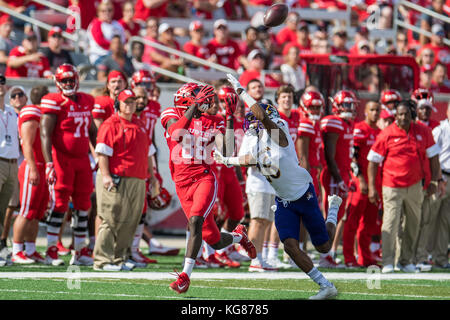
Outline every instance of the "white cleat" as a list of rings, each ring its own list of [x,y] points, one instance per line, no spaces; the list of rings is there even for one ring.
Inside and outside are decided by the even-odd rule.
[[[256,262],[254,259],[250,265],[248,271],[251,272],[276,272],[279,270],[278,269],[267,261],[262,261],[262,263],[256,260]]]
[[[94,260],[89,253],[89,251],[86,247],[84,248],[83,248],[79,251],[74,251],[70,261],[70,265],[74,265],[91,266],[93,265]]]
[[[288,269],[292,268],[292,265],[288,263],[284,263],[277,258],[273,259],[268,260],[268,263],[278,269]]]
[[[328,208],[335,207],[339,208],[342,203],[342,198],[334,194],[328,196]]]
[[[338,292],[333,283],[332,286],[325,286],[320,288],[319,292],[315,295],[310,297],[309,299],[312,300],[324,300],[334,298],[337,296]]]

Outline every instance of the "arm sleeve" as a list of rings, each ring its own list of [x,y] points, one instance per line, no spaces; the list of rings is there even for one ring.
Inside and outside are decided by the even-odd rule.
[[[110,157],[113,155],[114,140],[114,136],[113,129],[108,123],[104,123],[100,128],[98,132],[97,138],[97,142],[95,150],[96,154],[97,153],[103,154]]]

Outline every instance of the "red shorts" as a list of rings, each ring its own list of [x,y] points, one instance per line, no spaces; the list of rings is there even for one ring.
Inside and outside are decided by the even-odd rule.
[[[242,192],[241,187],[234,168],[230,168],[222,167],[220,170],[218,178],[219,178],[219,190],[218,197],[224,208],[226,213],[226,219],[230,219],[234,220],[239,221],[244,217],[244,210],[243,205],[244,201]]]
[[[81,210],[86,211],[90,209],[91,205],[91,195],[93,191],[93,181],[92,170],[87,153],[85,157],[77,158],[70,157],[60,152],[55,152],[53,149],[53,160],[56,177],[56,182],[54,186],[54,192],[52,192],[51,197],[54,203],[52,211],[63,213],[68,210],[69,199],[71,198],[75,210]]]
[[[338,192],[337,184],[332,177],[329,172],[326,166],[322,171],[320,177],[320,181],[321,185],[325,192],[323,200],[322,198],[323,206],[326,216],[328,213],[328,196],[335,194],[339,195],[343,200],[341,205],[339,209],[337,220],[339,222],[345,214],[346,208],[346,201],[347,197],[343,197],[343,195]],[[342,178],[345,184],[349,187],[350,178],[348,174],[342,174]]]
[[[45,164],[37,164],[37,167],[39,175],[39,185],[36,186],[29,183],[29,178],[30,168],[25,159],[19,167],[18,175],[20,186],[20,215],[29,220],[35,219],[40,220],[43,218],[48,205],[49,197],[49,190],[46,181],[45,168]]]
[[[176,185],[176,192],[180,201],[183,210],[188,220],[193,216],[200,216],[204,218],[202,233],[203,240],[212,245],[218,242],[221,236],[217,225],[214,219],[214,215],[210,214],[214,205],[217,196],[218,186],[214,173],[210,173],[205,175],[190,178],[189,182],[182,185]]]

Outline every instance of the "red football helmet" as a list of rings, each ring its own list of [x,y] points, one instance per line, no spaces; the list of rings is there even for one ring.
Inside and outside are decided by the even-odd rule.
[[[398,90],[393,89],[389,89],[387,90],[383,90],[380,95],[380,102],[383,108],[391,110],[395,107],[389,103],[399,103],[402,99],[402,97]]]
[[[418,107],[424,105],[429,107],[433,109],[433,111],[437,112],[437,110],[434,106],[434,96],[432,92],[430,90],[422,88],[419,88],[412,92],[411,97],[412,100],[415,101]]]
[[[174,106],[180,108],[186,109],[188,108],[194,103],[196,95],[200,90],[202,86],[194,82],[189,82],[178,89],[174,96]]]
[[[143,69],[138,71],[134,72],[131,78],[131,88],[134,89],[135,87],[142,86],[146,88],[148,92],[152,92],[151,91],[154,87],[156,81],[153,73],[147,70]]]
[[[301,96],[300,101],[300,105],[302,109],[306,116],[312,120],[320,120],[321,117],[323,113],[323,109],[325,105],[325,101],[321,93],[317,91],[308,91],[310,92],[306,92]],[[320,110],[318,115],[316,111],[313,115],[312,110],[315,107],[320,107]]]
[[[64,63],[57,68],[54,77],[55,83],[57,88],[66,96],[70,96],[76,94],[79,86],[79,78],[77,69],[71,64]]]
[[[332,99],[332,111],[334,114],[347,119],[353,119],[356,114],[356,107],[359,102],[356,96],[352,91],[346,90],[342,90],[337,92]]]
[[[163,187],[160,187],[160,193],[159,195],[155,197],[151,197],[150,193],[149,195],[148,193],[147,199],[149,207],[154,210],[162,210],[166,208],[170,205],[172,198],[171,194]]]

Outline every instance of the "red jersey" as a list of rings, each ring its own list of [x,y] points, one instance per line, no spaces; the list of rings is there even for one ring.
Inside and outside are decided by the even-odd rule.
[[[322,136],[326,133],[335,133],[339,135],[336,146],[335,160],[341,175],[346,174],[350,169],[351,160],[353,144],[353,121],[348,122],[338,116],[334,115],[328,115],[322,119],[320,125]]]
[[[298,130],[300,123],[300,113],[298,109],[291,109],[291,113],[290,117],[287,117],[282,111],[278,109],[281,119],[285,120],[288,124],[289,130],[289,132],[295,144],[298,134]]]
[[[320,121],[313,121],[307,117],[301,117],[298,129],[298,136],[302,136],[310,138],[308,150],[308,162],[311,167],[318,167],[321,163],[321,153],[323,148],[322,144],[322,140],[320,128]]]
[[[170,159],[169,166],[173,181],[182,184],[186,181],[192,182],[191,178],[198,175],[211,172],[211,166],[214,162],[212,156],[212,152],[215,144],[213,143],[215,134],[219,131],[225,135],[225,124],[222,117],[203,114],[199,119],[192,119],[186,133],[182,135],[182,141],[177,141],[170,136],[166,129],[165,135],[170,152]],[[168,108],[161,113],[161,124],[165,129],[169,120],[173,119],[177,120],[184,116],[184,110],[175,107]]]
[[[296,30],[292,30],[287,27],[284,27],[277,33],[276,38],[278,45],[283,46],[287,43],[289,42],[293,42],[296,43],[297,41],[297,32]]]
[[[118,21],[122,26],[124,29],[125,30],[129,32],[131,36],[138,36],[141,29],[141,28],[140,24],[135,21],[133,21],[133,27],[132,27],[122,19],[118,20]]]
[[[432,130],[436,127],[440,125],[441,124],[437,121],[433,119],[431,119],[427,122],[421,121],[422,120],[417,120],[416,122],[421,124],[425,126],[430,128]]]
[[[283,47],[282,54],[284,56],[288,54],[291,47],[297,47],[299,50],[299,54],[308,54],[312,53],[310,44],[308,42],[308,45],[306,47],[296,42],[291,42],[289,43],[288,43]]]
[[[379,134],[367,157],[369,161],[377,163],[383,162],[382,175],[382,185],[394,188],[403,188],[412,186],[421,180],[425,177],[425,159],[439,154],[440,149],[435,143],[430,129],[420,124],[412,122],[408,132],[401,129],[394,122]]]
[[[139,117],[140,119],[143,123],[145,128],[148,133],[149,139],[152,140],[155,127],[157,120],[160,116],[161,114],[160,109],[160,105],[157,101],[151,100],[150,100],[148,104],[142,112]]]
[[[48,59],[43,55],[38,62],[28,62],[21,66],[17,68],[6,67],[5,75],[6,77],[15,78],[23,77],[26,78],[38,78],[49,77],[52,75]],[[9,58],[16,57],[22,57],[27,55],[23,46],[19,46],[12,49],[9,55]]]
[[[21,136],[21,128],[23,123],[34,120],[40,123],[41,111],[39,107],[35,105],[27,105],[21,109],[18,119],[18,124],[19,136]],[[45,161],[42,152],[40,134],[40,129],[38,126],[36,133],[32,148],[33,148],[33,152],[34,158],[36,163],[45,163]]]
[[[239,65],[238,58],[241,54],[239,46],[235,41],[230,39],[224,44],[219,44],[215,38],[214,38],[207,43],[207,48],[211,56],[214,55],[217,57],[217,63],[233,69],[237,69]]]
[[[76,103],[71,97],[67,97],[60,93],[50,93],[44,96],[41,101],[41,110],[42,114],[55,114],[58,118],[53,132],[52,139],[53,150],[64,153],[71,157],[78,158],[87,157],[89,152],[89,129],[91,124],[92,118],[91,112],[94,107],[94,98],[88,94],[80,92],[76,94],[77,99]]]
[[[141,20],[145,22],[150,17],[168,17],[167,8],[169,1],[166,1],[162,3],[159,7],[153,8],[146,8],[144,2],[144,0],[137,0],[135,6],[135,13],[134,18],[138,20]]]
[[[375,142],[376,138],[381,131],[379,128],[373,128],[368,125],[366,121],[362,121],[355,124],[353,134],[354,146],[359,148],[357,161],[365,179],[367,181],[368,177],[367,172],[368,167],[368,163],[367,156],[371,148]]]
[[[101,119],[104,121],[109,118],[109,117],[115,113],[114,104],[114,99],[113,99],[109,96],[97,96],[99,97],[95,97],[95,102],[94,107],[92,111],[92,114],[94,119]]]
[[[192,42],[193,41],[189,41],[184,44],[183,49],[186,53],[196,56],[203,59],[208,59],[210,55],[209,53],[209,49],[206,46],[202,45],[197,45]]]
[[[112,174],[128,177],[134,177],[140,179],[146,179],[148,174],[148,157],[150,142],[146,131],[142,122],[134,114],[131,121],[121,118],[117,113],[109,118],[103,123],[98,132],[96,151],[109,156],[109,169]]]

